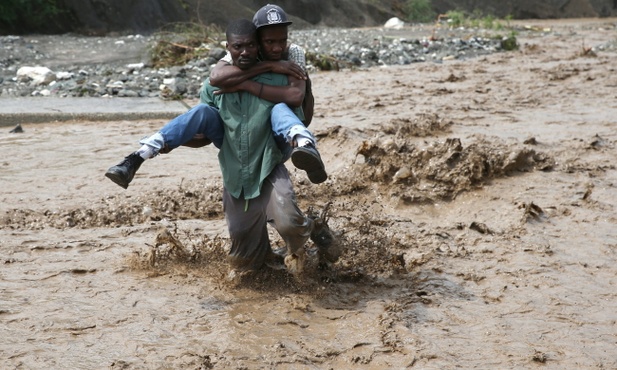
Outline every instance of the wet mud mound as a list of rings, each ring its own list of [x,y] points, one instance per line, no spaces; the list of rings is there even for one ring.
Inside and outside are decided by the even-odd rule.
[[[535,140],[532,138],[522,143],[513,145],[497,139],[477,135],[466,145],[458,138],[447,137],[452,123],[435,115],[422,115],[416,119],[398,119],[378,130],[365,130],[362,135],[369,138],[363,141],[355,150],[355,157],[352,164],[344,171],[332,175],[333,186],[329,187],[318,196],[332,199],[374,194],[385,195],[396,203],[403,202],[407,204],[430,203],[454,200],[461,193],[475,190],[489,184],[494,179],[534,171],[552,171],[555,167],[555,160],[551,154],[534,149]],[[321,134],[322,145],[341,147],[350,140],[350,132],[339,128]],[[312,191],[302,192],[302,197],[310,198]]]
[[[8,211],[0,217],[0,228],[40,230],[46,227],[51,227],[60,229],[71,228],[116,227],[136,225],[151,221],[197,219],[206,220],[223,218],[221,187],[217,182],[203,183],[193,181],[181,184],[176,188],[164,188],[146,192],[134,198],[128,198],[122,194],[111,196],[91,203],[91,207],[69,209],[60,211],[46,210],[16,209]]]
[[[378,184],[393,197],[397,197],[406,203],[430,202],[452,200],[460,193],[476,189],[489,183],[491,179],[510,175],[519,172],[526,172],[534,170],[551,170],[555,162],[548,156],[529,148],[517,148],[505,149],[502,144],[482,139],[464,147],[459,138],[450,138],[442,142],[434,142],[421,149],[405,141],[377,139],[363,143],[356,153],[364,157],[364,163],[356,166],[355,173],[361,174],[359,181],[366,180],[366,184]]]

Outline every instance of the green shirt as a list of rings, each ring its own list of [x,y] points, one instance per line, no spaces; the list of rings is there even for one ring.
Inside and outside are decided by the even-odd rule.
[[[209,84],[209,78],[204,84],[201,93],[201,99],[203,103],[217,107],[224,125],[224,139],[218,157],[223,176],[224,186],[231,195],[237,199],[243,197],[248,200],[258,197],[264,180],[282,159],[282,154],[275,142],[272,132],[270,114],[274,103],[259,98],[246,92],[229,93],[218,95],[212,93],[218,89]],[[283,86],[288,84],[287,76],[273,73],[264,73],[252,79],[263,84]]]

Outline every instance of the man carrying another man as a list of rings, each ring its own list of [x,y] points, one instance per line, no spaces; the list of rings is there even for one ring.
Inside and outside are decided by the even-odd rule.
[[[287,76],[268,72],[236,84],[237,92],[221,93],[206,80],[201,94],[203,103],[217,107],[223,123],[224,137],[219,154],[219,161],[223,176],[223,205],[231,241],[230,260],[233,267],[239,270],[253,270],[261,267],[271,251],[267,227],[268,222],[278,231],[287,246],[285,264],[291,273],[301,272],[305,255],[304,246],[315,227],[315,222],[301,212],[296,203],[296,198],[288,171],[282,162],[283,155],[277,145],[271,131],[271,111],[274,104],[248,92],[252,84],[263,84],[264,89],[274,86],[288,85]],[[231,23],[227,30],[227,48],[232,57],[233,65],[242,70],[248,70],[257,62],[258,50],[254,24],[247,20],[239,20]]]
[[[288,106],[297,107],[301,105],[305,95],[305,72],[301,67],[293,62],[281,62],[282,57],[294,55],[299,63],[305,64],[303,51],[298,46],[287,48],[287,28],[290,23],[284,11],[276,5],[266,5],[255,14],[253,22],[259,26],[262,43],[262,51],[265,62],[256,63],[249,68],[243,69],[224,61],[218,63],[210,76],[223,91],[237,91],[241,89],[277,104],[272,113],[272,129],[283,154],[283,161],[290,157],[295,166],[306,171],[312,183],[321,183],[327,179],[325,168],[316,147],[316,140],[301,121],[304,117],[302,110],[295,115]],[[181,145],[194,146],[202,146],[212,142],[219,149],[222,143],[223,132],[218,112],[208,105],[200,104],[168,123],[157,133],[140,141],[142,145],[140,149],[126,157],[122,162],[108,169],[106,176],[119,185],[126,188],[145,159],[149,159],[161,153],[166,153]],[[289,75],[290,84],[285,86],[269,86],[253,82],[249,79],[263,72],[277,72]]]
[[[310,237],[318,245],[323,238],[322,219],[305,216],[299,208],[289,173],[283,162],[284,154],[278,147],[272,131],[271,117],[274,103],[259,97],[254,91],[257,86],[260,91],[269,91],[275,87],[288,87],[288,75],[268,72],[245,79],[230,87],[222,89],[211,86],[209,78],[205,81],[201,94],[200,112],[204,112],[208,127],[214,127],[212,141],[220,150],[218,156],[223,178],[223,206],[231,243],[229,259],[232,268],[237,271],[247,271],[260,269],[267,259],[273,255],[268,233],[268,223],[275,228],[285,243],[287,249],[284,261],[288,271],[294,275],[303,271],[306,253],[303,247]],[[255,25],[250,20],[239,20],[230,23],[226,31],[227,47],[232,59],[232,65],[242,71],[250,70],[257,63],[259,51]],[[288,125],[292,126],[300,121],[295,114],[282,116],[281,120],[289,119]],[[196,117],[200,116],[194,112],[188,112]]]

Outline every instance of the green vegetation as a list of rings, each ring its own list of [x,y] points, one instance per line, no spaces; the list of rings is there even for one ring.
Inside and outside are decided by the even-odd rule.
[[[470,28],[480,28],[498,30],[509,28],[509,24],[512,17],[509,16],[502,20],[498,19],[492,15],[484,15],[481,11],[477,10],[469,14],[455,10],[449,11],[444,15],[439,15],[432,9],[431,0],[406,0],[403,4],[402,10],[407,20],[411,22],[430,23],[428,22],[447,20],[448,24],[453,28],[463,27]]]
[[[456,28],[460,27],[464,25],[466,21],[466,18],[463,12],[457,11],[450,11],[446,13],[446,15],[447,21],[452,28]]]
[[[469,28],[480,28],[488,30],[496,30],[498,31],[511,30],[509,36],[496,35],[495,38],[500,39],[501,49],[508,51],[517,50],[519,46],[517,40],[515,32],[509,24],[513,17],[509,16],[502,20],[498,19],[491,15],[483,15],[478,11],[474,12],[469,16],[460,11],[448,11],[445,17],[450,28],[456,28],[462,27]]]
[[[0,0],[0,33],[19,33],[20,28],[33,29],[39,29],[44,32],[45,28],[52,29],[55,27],[54,19],[66,13],[62,9],[60,0]]]
[[[310,52],[306,52],[306,58],[307,64],[310,64],[323,71],[327,71],[334,70],[338,71],[345,67],[352,68],[353,64],[350,62],[340,60],[332,56],[324,54],[319,54],[315,53],[308,51]]]
[[[219,45],[225,38],[224,32],[220,28],[215,25],[205,25],[194,23],[175,23],[166,26],[156,35],[158,40],[151,50],[151,57],[154,67],[159,68],[185,64],[191,60],[203,57],[209,53],[212,45]]]
[[[436,14],[433,10],[431,6],[431,0],[407,0],[403,6],[403,10],[406,15],[407,19],[412,22],[419,22],[424,23],[431,22],[435,20]]]
[[[502,30],[510,28],[510,22],[513,16],[507,16],[504,20],[498,19],[491,15],[483,15],[478,11],[473,12],[471,15],[467,15],[463,12],[459,11],[448,11],[445,18],[446,18],[449,25],[453,28],[463,27],[470,28],[481,28],[495,30]]]
[[[506,37],[502,37],[501,42],[501,48],[506,51],[518,50],[519,47],[515,33],[516,32],[512,32],[509,36]]]

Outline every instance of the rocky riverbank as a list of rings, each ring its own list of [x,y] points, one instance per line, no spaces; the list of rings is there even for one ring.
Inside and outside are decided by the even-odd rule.
[[[118,37],[86,37],[70,35],[56,36],[6,36],[0,38],[0,97],[46,96],[71,97],[87,96],[92,97],[155,97],[189,99],[197,98],[203,80],[208,77],[212,67],[226,52],[217,42],[202,46],[208,50],[207,57],[191,60],[184,65],[161,68],[152,67],[151,49],[161,37],[156,35],[150,36],[133,35]],[[292,32],[290,40],[306,48],[310,69],[359,69],[380,66],[404,65],[424,62],[439,63],[445,60],[465,59],[503,51],[505,38],[514,31],[497,31],[453,29],[431,25],[391,29],[386,28],[297,30]],[[521,32],[546,32],[522,28]]]

